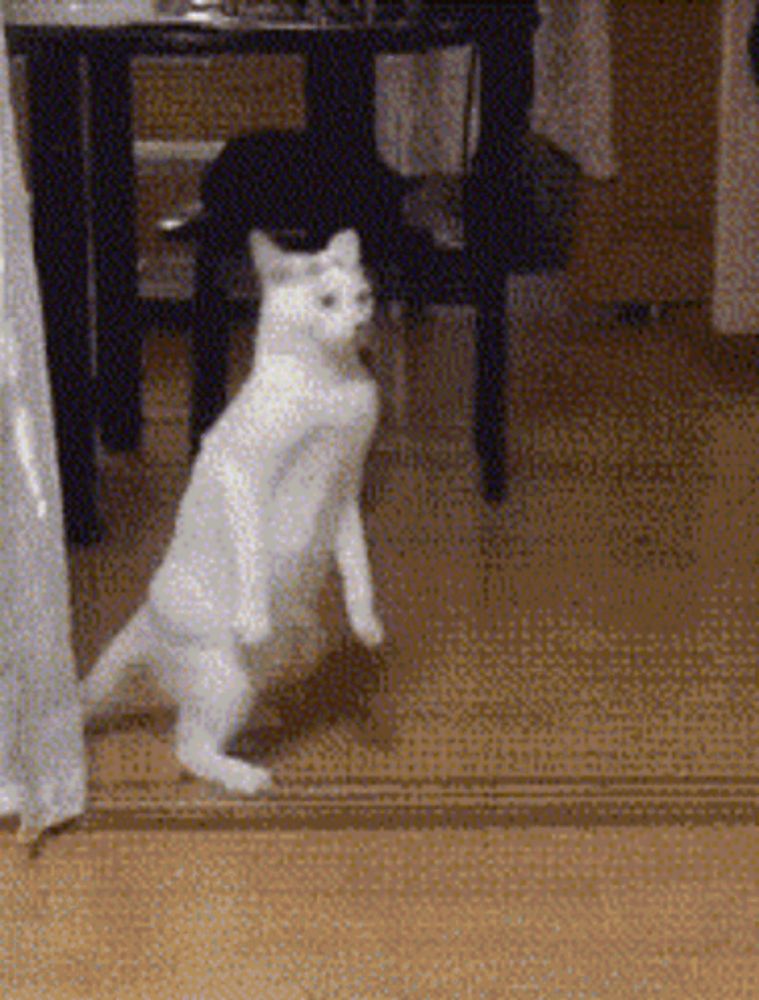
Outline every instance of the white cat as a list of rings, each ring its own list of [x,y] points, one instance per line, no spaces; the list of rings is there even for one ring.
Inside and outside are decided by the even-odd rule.
[[[246,719],[262,676],[247,664],[243,646],[261,650],[281,630],[310,621],[333,556],[342,579],[348,619],[356,635],[370,647],[382,642],[383,628],[375,612],[369,561],[358,499],[365,459],[378,417],[378,391],[358,358],[357,341],[374,308],[371,291],[361,266],[358,235],[352,229],[337,234],[317,254],[285,252],[260,232],[252,234],[251,247],[262,290],[254,369],[235,399],[205,436],[180,508],[172,541],[150,585],[148,599],[110,645],[83,684],[83,698],[89,714],[110,697],[130,664],[145,663],[177,705],[176,753],[186,770],[236,793],[253,794],[270,782],[267,770],[228,756],[227,745]]]

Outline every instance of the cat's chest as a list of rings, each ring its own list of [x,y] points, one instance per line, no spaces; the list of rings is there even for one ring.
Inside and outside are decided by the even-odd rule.
[[[366,450],[376,422],[376,395],[371,384],[353,386],[330,401],[328,406],[315,411],[312,424],[307,424],[292,445],[284,449],[276,465],[270,509],[270,523],[276,548],[288,551],[301,551],[322,541],[327,545],[336,528],[336,519],[343,504],[359,486]]]
[[[361,437],[356,433],[348,433],[343,429],[322,427],[313,429],[282,457],[275,474],[269,509],[269,522],[276,548],[288,551],[300,551],[310,546],[317,536],[323,537],[325,542],[334,529],[334,519],[360,477],[360,466],[364,450]]]
[[[289,409],[289,427],[283,427],[281,461],[286,465],[323,466],[325,473],[352,461],[364,448],[375,428],[378,415],[378,396],[375,384],[368,379],[356,379],[343,384],[319,386],[293,398]]]

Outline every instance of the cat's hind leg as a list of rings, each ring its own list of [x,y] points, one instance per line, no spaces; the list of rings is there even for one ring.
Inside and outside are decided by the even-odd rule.
[[[268,770],[231,757],[226,752],[228,744],[247,719],[254,697],[253,686],[239,649],[231,638],[228,643],[216,645],[197,645],[185,651],[185,684],[181,693],[176,734],[176,754],[181,765],[194,776],[222,785],[228,792],[252,796],[271,784]]]

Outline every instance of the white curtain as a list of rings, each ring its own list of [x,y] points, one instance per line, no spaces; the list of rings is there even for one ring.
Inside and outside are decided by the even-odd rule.
[[[584,173],[597,180],[609,180],[617,170],[612,139],[612,87],[609,0],[539,0],[541,23],[535,38],[535,89],[532,113],[532,128],[574,158]],[[378,145],[386,162],[407,175],[434,173],[462,173],[464,124],[467,102],[467,79],[471,56],[470,47],[457,47],[416,55],[383,56],[377,63]],[[474,151],[478,130],[478,107],[474,101],[469,155]]]
[[[478,137],[478,104],[476,87],[471,110],[470,142],[467,151],[463,149],[468,92],[467,82],[473,53],[470,46],[457,46],[418,54],[385,55],[377,60],[376,70],[377,146],[385,162],[406,176],[418,176],[438,173],[454,175],[461,174],[476,148]]]
[[[40,302],[32,253],[29,200],[22,177],[9,91],[9,68],[2,13],[0,9],[0,410],[0,814],[20,816],[22,836],[33,838],[39,831],[77,816],[84,810],[86,781],[82,723],[70,637],[67,566],[63,537],[62,516]]]
[[[587,176],[597,180],[607,180],[617,172],[613,141],[613,102],[611,38],[609,0],[539,0],[541,23],[535,39],[535,91],[532,114],[532,129],[573,157]]]

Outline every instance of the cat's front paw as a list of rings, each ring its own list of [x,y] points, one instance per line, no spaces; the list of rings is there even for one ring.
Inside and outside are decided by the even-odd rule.
[[[256,615],[244,615],[238,614],[233,624],[233,628],[238,641],[244,646],[254,646],[262,644],[271,638],[273,630],[271,621],[268,616]]]
[[[358,639],[366,646],[372,648],[379,646],[384,641],[385,635],[385,631],[382,622],[373,612],[353,618],[351,623],[354,632]]]
[[[378,408],[378,392],[374,383],[368,380],[363,380],[351,385],[348,389],[342,388],[335,393],[337,402],[335,410],[338,422],[342,425],[354,427],[366,420],[371,421],[376,419]]]

